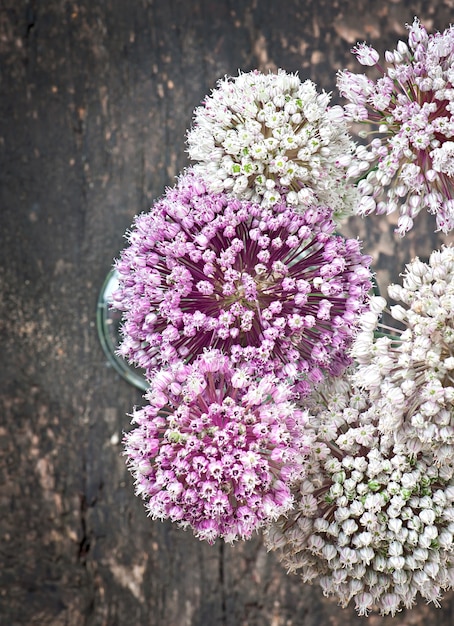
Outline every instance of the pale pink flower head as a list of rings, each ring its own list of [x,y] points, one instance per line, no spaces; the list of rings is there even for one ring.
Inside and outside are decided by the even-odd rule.
[[[259,381],[251,378],[239,385],[228,359],[216,349],[203,354],[193,365],[175,364],[166,371],[172,374],[167,386],[151,384],[147,397],[149,404],[133,413],[134,429],[125,436],[128,464],[135,479],[136,493],[146,500],[148,513],[155,519],[170,519],[184,528],[191,527],[197,537],[212,543],[218,538],[231,542],[237,539],[248,539],[265,523],[288,511],[294,502],[290,487],[304,475],[305,459],[309,452],[313,436],[306,426],[305,413],[297,408],[292,401],[291,388],[268,374]],[[167,403],[162,406],[161,394],[166,395]]]
[[[357,214],[364,215],[372,213],[388,214],[396,210],[400,211],[397,232],[402,236],[412,228],[416,216],[424,208],[435,215],[438,229],[446,233],[454,228],[454,38],[454,27],[451,26],[441,33],[428,34],[417,18],[409,28],[408,45],[400,40],[395,50],[386,52],[384,69],[378,64],[378,52],[365,44],[358,45],[353,51],[362,65],[375,65],[382,74],[375,82],[363,75],[355,76],[347,71],[338,73],[339,92],[351,102],[345,107],[350,119],[368,126],[365,134],[369,137],[375,135],[366,146],[360,145],[347,175],[359,181],[358,189],[362,198],[356,208]]]
[[[191,362],[207,348],[218,348],[238,364],[244,363],[257,374],[272,372],[283,378],[291,377],[304,379],[308,385],[318,381],[326,373],[340,373],[348,361],[346,354],[354,332],[356,319],[364,307],[370,285],[369,257],[361,255],[359,242],[335,235],[329,209],[314,205],[301,214],[281,203],[271,209],[223,194],[209,193],[198,176],[189,171],[154,206],[151,212],[138,216],[128,236],[129,244],[117,264],[119,287],[113,298],[113,305],[124,312],[123,342],[119,352],[146,371],[150,378],[156,369],[182,359]]]

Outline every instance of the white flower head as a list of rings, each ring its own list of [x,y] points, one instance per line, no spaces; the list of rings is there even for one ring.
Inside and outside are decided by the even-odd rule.
[[[276,74],[254,71],[223,79],[205,100],[204,105],[195,109],[193,127],[188,134],[188,151],[190,158],[197,162],[193,168],[206,180],[211,191],[224,191],[270,207],[285,201],[299,212],[314,204],[329,206],[338,220],[352,213],[358,197],[353,184],[347,182],[346,174],[355,148],[347,132],[343,109],[339,106],[329,107],[330,94],[317,92],[316,85],[309,80],[301,81],[297,75],[280,70]]]
[[[325,594],[335,596],[343,607],[353,600],[360,616],[377,610],[384,615],[393,615],[404,607],[411,607],[419,594],[428,601],[438,602],[442,590],[454,588],[454,580],[451,573],[454,566],[453,542],[454,524],[454,467],[451,461],[440,469],[429,451],[409,450],[392,436],[379,432],[377,408],[367,392],[355,388],[350,373],[342,380],[349,382],[347,388],[332,380],[323,384],[307,399],[312,417],[310,421],[318,438],[321,432],[333,432],[327,442],[336,458],[319,463],[317,457],[318,441],[314,442],[304,478],[294,488],[295,508],[271,523],[265,532],[265,541],[268,548],[274,550],[289,572],[298,573],[305,582],[319,583]],[[353,420],[350,410],[353,399],[363,396],[364,405]],[[336,410],[330,409],[330,398],[341,394],[343,401]]]
[[[407,265],[402,285],[391,285],[388,290],[390,296],[400,303],[389,307],[390,314],[399,324],[393,333],[385,339],[373,331],[380,331],[379,312],[360,315],[360,330],[352,346],[352,354],[358,364],[354,378],[357,384],[367,391],[379,411],[378,426],[383,433],[393,434],[396,440],[404,441],[415,450],[424,449],[433,454],[437,462],[443,463],[449,449],[454,457],[454,419],[452,407],[454,395],[454,378],[452,374],[454,363],[454,247],[447,246],[430,254],[429,263],[424,263],[417,258]]]

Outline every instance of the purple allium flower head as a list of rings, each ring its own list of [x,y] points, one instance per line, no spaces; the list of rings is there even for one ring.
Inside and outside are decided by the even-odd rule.
[[[129,466],[135,479],[136,493],[147,501],[147,509],[153,518],[168,518],[184,527],[191,527],[197,537],[213,543],[218,537],[230,542],[239,538],[248,539],[257,528],[287,511],[292,505],[290,486],[304,474],[304,460],[309,452],[313,436],[306,430],[304,415],[291,401],[291,388],[268,374],[258,382],[247,377],[238,377],[228,358],[216,350],[206,351],[193,365],[176,364],[159,373],[152,382],[147,397],[149,405],[133,413],[133,422],[137,425],[125,438]]]
[[[299,215],[283,204],[275,205],[272,210],[222,194],[209,193],[200,179],[190,171],[154,205],[151,212],[138,216],[128,236],[129,244],[117,264],[120,287],[114,296],[113,305],[124,312],[124,336],[121,353],[152,376],[156,369],[181,359],[191,362],[207,348],[219,348],[239,365],[246,362],[255,373],[275,372],[282,377],[303,377],[310,381],[318,381],[324,372],[338,374],[347,362],[345,354],[353,333],[358,313],[362,311],[370,285],[369,258],[361,254],[359,242],[335,235],[329,209],[314,206]]]
[[[358,206],[357,213],[364,215],[374,212],[388,214],[399,208],[400,214],[397,231],[402,237],[412,227],[415,216],[424,208],[436,215],[437,227],[446,233],[454,228],[454,26],[449,27],[442,33],[428,34],[417,18],[409,28],[408,45],[400,40],[395,51],[386,51],[387,67],[385,71],[377,64],[381,76],[375,82],[364,75],[343,71],[338,74],[338,87],[341,94],[351,101],[345,108],[352,120],[374,126],[377,136],[366,146],[358,146],[356,159],[347,173],[357,179],[362,178],[357,188],[363,197]],[[378,60],[378,52],[369,46],[360,43],[353,51],[362,65],[374,65]]]

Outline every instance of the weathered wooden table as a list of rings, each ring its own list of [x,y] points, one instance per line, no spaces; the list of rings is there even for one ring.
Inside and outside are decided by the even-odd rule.
[[[133,489],[121,452],[121,432],[129,426],[128,412],[142,400],[139,392],[122,380],[108,364],[97,337],[95,319],[98,292],[135,213],[145,211],[186,164],[185,137],[193,109],[221,76],[242,70],[283,68],[314,80],[322,90],[335,91],[335,70],[356,64],[348,51],[357,40],[367,39],[381,50],[394,47],[398,37],[405,37],[404,24],[418,14],[431,29],[444,29],[452,18],[453,0],[372,2],[365,0],[46,0],[0,0],[0,150],[1,408],[0,625],[5,626],[266,626],[316,626],[363,623],[353,609],[341,610],[334,601],[324,599],[319,588],[302,585],[297,577],[288,577],[258,538],[246,544],[209,547],[171,525],[149,520]],[[414,232],[403,243],[393,235],[394,219],[351,220],[348,232],[365,238],[365,249],[373,253],[380,282],[396,279],[413,254],[426,255],[440,243],[429,218],[421,216]],[[421,605],[392,619],[370,616],[369,625],[452,625],[454,604],[449,593],[440,609]]]

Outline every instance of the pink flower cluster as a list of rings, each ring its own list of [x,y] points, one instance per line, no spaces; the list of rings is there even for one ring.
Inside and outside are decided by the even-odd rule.
[[[204,353],[191,365],[180,364],[161,371],[152,381],[147,397],[150,404],[134,412],[133,421],[138,426],[126,436],[126,452],[135,481],[137,494],[147,500],[147,509],[153,518],[168,518],[184,527],[191,526],[196,536],[212,544],[219,536],[230,542],[238,538],[247,539],[267,520],[276,519],[290,509],[293,502],[290,487],[304,472],[304,460],[310,450],[311,438],[305,427],[304,415],[290,400],[292,393],[290,387],[267,374],[257,382],[242,376],[232,367],[227,356],[215,349]]]
[[[396,50],[385,52],[386,71],[379,64],[379,53],[369,45],[361,44],[353,49],[360,63],[367,66],[376,66],[381,75],[375,82],[365,75],[343,71],[338,74],[338,89],[350,101],[345,108],[351,119],[372,127],[372,133],[376,136],[366,145],[358,146],[355,159],[347,174],[359,181],[358,189],[362,197],[356,212],[362,215],[373,213],[388,214],[399,208],[400,214],[397,231],[402,236],[412,228],[415,216],[424,208],[436,216],[437,228],[447,233],[454,228],[454,68],[454,27],[450,27],[442,33],[428,34],[417,18],[409,28],[408,45],[400,40]]]
[[[322,379],[324,373],[339,374],[348,362],[346,351],[351,341],[358,313],[363,310],[370,286],[369,257],[361,254],[359,242],[335,235],[329,208],[315,206],[299,214],[284,204],[278,204],[272,210],[222,194],[208,193],[201,178],[188,171],[154,206],[151,212],[138,216],[128,237],[130,245],[123,252],[117,264],[120,287],[113,300],[116,307],[124,312],[124,338],[120,352],[152,377],[156,369],[182,359],[191,362],[207,348],[217,348],[230,356],[233,362],[261,375],[271,372],[281,378],[304,379],[301,389]]]

